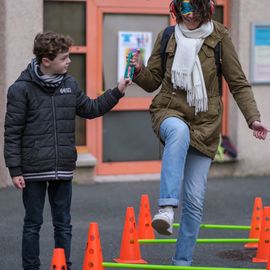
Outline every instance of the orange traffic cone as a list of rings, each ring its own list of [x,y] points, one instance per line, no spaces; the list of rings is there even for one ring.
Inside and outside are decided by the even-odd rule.
[[[257,256],[253,258],[253,262],[267,262],[269,258],[270,248],[270,207],[264,207],[263,214],[262,225],[261,230],[258,247],[256,255]]]
[[[55,248],[53,252],[53,254],[51,264],[50,270],[65,270],[67,269],[66,262],[65,253],[63,248]]]
[[[147,194],[143,194],[141,197],[140,209],[139,213],[138,222],[138,238],[141,239],[155,239],[155,236],[154,231],[151,225],[152,219],[151,215],[150,208],[149,198]]]
[[[118,259],[114,259],[116,262],[121,263],[147,263],[146,261],[141,258],[140,248],[137,235],[135,217],[134,212],[134,208],[132,207],[128,207],[126,211],[126,216],[124,228],[122,236],[122,240],[120,252],[120,256]]]
[[[85,253],[83,265],[83,270],[104,270],[103,265],[102,267],[103,258],[102,251],[99,234],[98,225],[97,223],[90,223],[89,228],[88,235],[88,239],[85,251]]]
[[[249,234],[249,238],[252,239],[256,239],[260,237],[261,227],[262,220],[263,216],[263,207],[262,200],[260,197],[256,197],[254,201],[253,212],[252,214],[251,227]],[[243,246],[246,248],[256,248],[258,247],[258,243],[247,243],[247,244]]]

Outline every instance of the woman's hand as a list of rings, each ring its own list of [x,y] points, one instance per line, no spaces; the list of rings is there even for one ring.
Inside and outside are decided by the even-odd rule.
[[[119,91],[122,93],[124,93],[127,86],[131,84],[131,80],[128,78],[121,78],[119,82],[117,88],[118,86]]]
[[[250,126],[250,127],[253,131],[253,136],[258,139],[263,140],[265,140],[267,136],[267,134],[270,130],[260,122],[258,121],[254,121]]]
[[[137,49],[135,53],[134,53],[132,58],[130,60],[130,66],[134,66],[135,68],[135,73],[139,73],[142,67],[142,58],[140,53],[140,49]]]

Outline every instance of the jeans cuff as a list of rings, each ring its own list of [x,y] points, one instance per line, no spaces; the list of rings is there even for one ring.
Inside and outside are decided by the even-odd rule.
[[[178,266],[191,266],[192,262],[192,260],[190,261],[181,260],[177,260],[173,258],[172,257],[172,261],[173,265]]]
[[[158,204],[160,207],[163,206],[169,206],[178,207],[179,201],[178,199],[172,198],[167,198],[165,199],[160,199],[158,200]]]

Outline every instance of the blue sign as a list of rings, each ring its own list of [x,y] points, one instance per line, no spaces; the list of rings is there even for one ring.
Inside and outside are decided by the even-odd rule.
[[[270,46],[270,26],[257,26],[255,30],[255,45],[258,46]]]
[[[251,82],[254,84],[270,84],[270,24],[264,24],[256,23],[252,25],[252,42],[251,47],[252,51],[251,58],[251,64],[250,68],[251,74]]]

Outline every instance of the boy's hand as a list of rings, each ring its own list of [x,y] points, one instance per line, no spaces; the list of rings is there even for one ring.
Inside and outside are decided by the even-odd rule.
[[[126,78],[121,78],[119,82],[117,88],[118,86],[119,91],[122,93],[124,93],[127,86],[131,84],[131,80],[128,78],[124,79]]]
[[[135,68],[135,72],[138,73],[139,73],[140,69],[141,71],[142,65],[142,58],[140,53],[140,49],[137,49],[137,50],[134,54],[130,61],[130,66],[134,66]]]
[[[264,126],[261,122],[257,121],[254,121],[250,126],[250,127],[253,131],[253,136],[258,139],[263,140],[265,140],[267,136],[267,134],[270,130]]]
[[[25,181],[23,177],[24,176],[14,176],[16,177],[12,177],[12,181],[14,185],[17,189],[21,189],[25,188]]]

